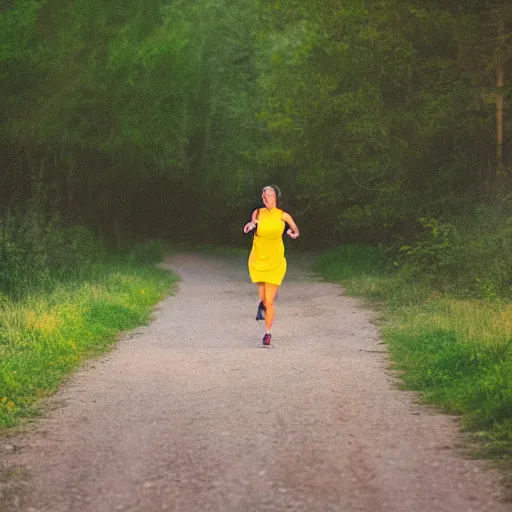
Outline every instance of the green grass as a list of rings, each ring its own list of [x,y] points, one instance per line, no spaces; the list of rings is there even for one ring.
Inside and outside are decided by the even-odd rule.
[[[379,249],[347,246],[321,256],[316,268],[326,279],[342,283],[348,294],[367,298],[379,304],[384,317],[381,327],[382,334],[395,369],[399,370],[403,388],[417,391],[425,402],[437,405],[444,411],[460,415],[464,430],[478,441],[475,450],[481,455],[501,459],[509,465],[512,458],[512,304],[504,301],[487,301],[461,298],[460,296],[439,293],[417,277],[412,283],[404,274],[387,267],[384,255]]]
[[[35,413],[38,399],[52,394],[67,375],[82,364],[87,358],[107,352],[116,341],[119,333],[148,322],[154,305],[169,291],[176,277],[169,272],[139,263],[148,260],[148,255],[142,249],[136,257],[123,259],[124,263],[97,264],[85,270],[80,280],[58,284],[51,293],[35,293],[15,303],[5,299],[0,305],[0,428],[12,427],[21,419]],[[155,247],[149,251],[149,260],[154,261]]]

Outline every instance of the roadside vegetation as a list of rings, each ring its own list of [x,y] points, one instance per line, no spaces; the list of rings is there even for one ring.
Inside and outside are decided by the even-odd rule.
[[[249,245],[240,229],[264,185],[276,182],[283,192],[282,206],[291,212],[304,234],[293,244],[296,250],[317,251],[350,243],[320,259],[323,275],[342,282],[350,292],[381,302],[389,318],[383,332],[397,367],[404,370],[403,384],[463,418],[465,428],[481,439],[486,452],[505,457],[511,448],[512,158],[512,44],[512,11],[507,0],[453,2],[400,0],[327,2],[323,0],[222,0],[121,2],[117,0],[7,0],[0,8],[0,198],[0,426],[28,413],[35,398],[47,394],[80,360],[111,345],[117,333],[147,319],[152,305],[169,288],[173,277],[145,265],[144,254],[158,253],[159,243],[121,252],[133,240],[161,238],[189,246]],[[114,256],[98,240],[118,249]],[[380,245],[381,252],[356,245]]]
[[[0,429],[13,426],[22,418],[37,413],[37,401],[53,393],[66,376],[89,358],[104,353],[112,347],[121,332],[131,329],[148,321],[153,307],[169,290],[176,277],[168,272],[153,265],[162,259],[165,248],[160,242],[135,246],[128,250],[114,253],[107,250],[84,228],[63,229],[55,218],[42,220],[44,216],[30,214],[5,217],[0,225],[2,263],[0,276],[3,292],[0,296]]]
[[[380,326],[394,369],[399,371],[401,385],[406,389],[417,391],[425,402],[437,405],[446,412],[460,416],[462,427],[472,442],[473,454],[498,460],[512,473],[512,299],[507,281],[509,273],[504,271],[512,262],[511,252],[503,244],[510,244],[507,226],[494,230],[494,235],[482,237],[480,226],[466,222],[447,226],[437,226],[433,236],[432,226],[426,228],[424,237],[414,245],[401,247],[394,251],[374,247],[342,246],[319,257],[317,268],[326,279],[342,283],[348,294],[367,298],[380,307],[384,317]]]

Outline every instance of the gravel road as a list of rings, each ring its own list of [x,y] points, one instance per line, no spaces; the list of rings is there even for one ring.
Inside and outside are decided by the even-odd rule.
[[[265,327],[254,319],[257,303],[256,287],[249,282],[245,258],[182,254],[169,258],[165,265],[176,270],[182,278],[176,294],[159,303],[153,323],[124,337],[112,353],[92,363],[73,376],[52,399],[50,411],[28,433],[0,442],[1,475],[9,476],[9,484],[3,483],[3,509],[29,512],[198,511],[278,511],[503,512],[512,508],[499,500],[500,476],[483,462],[466,459],[461,455],[456,420],[417,404],[413,394],[398,390],[376,329],[371,322],[373,313],[333,284],[320,281],[290,257],[289,272],[277,298],[273,346],[267,349],[260,344]]]

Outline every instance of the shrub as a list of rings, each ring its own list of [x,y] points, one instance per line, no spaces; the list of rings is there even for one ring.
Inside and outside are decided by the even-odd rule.
[[[421,219],[422,228],[413,244],[400,248],[402,269],[411,280],[420,275],[427,277],[430,281],[431,285],[443,291],[448,291],[463,295],[493,300],[512,297],[512,217],[492,211],[491,209],[480,207],[471,216],[463,217],[447,222],[435,219]]]
[[[129,250],[128,257],[128,261],[138,264],[152,264],[161,262],[164,256],[169,251],[166,243],[160,240],[154,240],[139,244]]]
[[[34,207],[22,212],[13,213],[9,212],[0,218],[0,292],[14,299],[18,299],[36,288],[51,288],[55,279],[74,275],[82,266],[92,262],[101,260],[104,254],[103,246],[87,229],[80,227],[63,228],[58,216],[47,214]]]

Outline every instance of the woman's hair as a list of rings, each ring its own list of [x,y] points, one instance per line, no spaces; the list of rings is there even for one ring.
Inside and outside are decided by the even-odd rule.
[[[276,199],[277,201],[281,198],[282,194],[280,189],[277,185],[273,184],[272,185],[268,185],[263,188],[262,193],[262,195],[265,191],[270,189],[274,191],[276,195]]]
[[[270,185],[274,190],[276,194],[276,198],[279,200],[281,198],[282,194],[280,189],[277,185],[273,184],[271,185]]]
[[[270,184],[272,185],[266,185],[262,190],[262,196],[266,190],[271,190],[275,192],[276,196],[276,206],[284,211],[287,211],[287,207],[286,200],[283,200],[282,195],[281,189],[276,185],[274,184]]]

